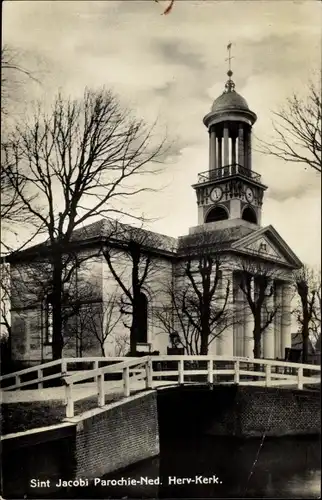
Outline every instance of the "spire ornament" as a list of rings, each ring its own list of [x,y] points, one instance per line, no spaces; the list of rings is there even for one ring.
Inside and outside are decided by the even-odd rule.
[[[228,54],[228,58],[225,60],[228,61],[229,68],[227,74],[229,78],[226,83],[225,86],[225,92],[230,92],[234,91],[235,87],[235,84],[231,78],[233,74],[233,73],[231,69],[231,60],[235,57],[231,56],[231,50],[232,44],[230,41],[229,44],[227,46]]]

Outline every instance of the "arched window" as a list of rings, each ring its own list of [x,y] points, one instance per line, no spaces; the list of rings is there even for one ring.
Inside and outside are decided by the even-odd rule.
[[[143,292],[141,292],[139,298],[139,304],[138,331],[138,335],[137,342],[140,343],[147,343],[148,323],[148,300],[146,296]]]
[[[244,220],[252,223],[257,224],[257,217],[255,211],[250,207],[246,207],[243,211],[242,215],[242,219]]]
[[[215,207],[208,212],[205,222],[207,223],[214,222],[222,220],[228,219],[228,213],[223,207],[219,206],[218,206],[216,207]]]

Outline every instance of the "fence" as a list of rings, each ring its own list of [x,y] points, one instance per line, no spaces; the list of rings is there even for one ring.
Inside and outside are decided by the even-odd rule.
[[[113,373],[122,372],[122,384],[120,388],[125,397],[129,397],[132,391],[142,389],[152,389],[162,385],[186,384],[189,376],[189,383],[195,383],[192,377],[198,377],[198,383],[202,379],[209,384],[215,383],[278,387],[294,386],[298,389],[303,390],[304,386],[320,384],[320,366],[308,365],[271,360],[228,357],[222,356],[146,356],[138,359],[133,359],[119,362],[112,365],[99,368],[83,373],[79,373],[64,377],[66,405],[66,416],[69,418],[74,416],[74,402],[84,397],[80,394],[74,395],[74,385],[95,378],[97,385],[97,407],[105,406],[105,396],[110,390],[110,384],[105,384],[105,375]],[[137,382],[145,382],[138,386]],[[191,363],[195,364],[191,370]]]

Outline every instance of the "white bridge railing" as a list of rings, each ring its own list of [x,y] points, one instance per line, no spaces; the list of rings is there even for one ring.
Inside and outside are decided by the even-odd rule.
[[[151,389],[164,385],[171,385],[201,382],[224,384],[234,384],[273,387],[279,387],[294,386],[298,389],[303,390],[304,386],[320,384],[320,366],[262,359],[241,358],[222,356],[169,356],[146,356],[139,358],[126,358],[112,365],[74,374],[64,377],[65,389],[66,418],[74,417],[74,402],[84,398],[80,391],[75,390],[79,384],[94,378],[97,384],[97,407],[104,407],[106,394],[111,392],[111,382],[106,382],[105,377],[113,373],[122,373],[122,380],[119,386],[125,397],[129,397],[131,392],[144,389]]]
[[[28,387],[37,386],[38,390],[44,388],[44,382],[61,378],[74,372],[79,373],[80,370],[87,371],[91,371],[97,369],[102,365],[109,365],[117,363],[123,360],[128,360],[128,357],[91,357],[86,358],[63,358],[58,360],[45,363],[28,368],[12,373],[4,375],[0,377],[0,385],[2,390],[17,390]]]

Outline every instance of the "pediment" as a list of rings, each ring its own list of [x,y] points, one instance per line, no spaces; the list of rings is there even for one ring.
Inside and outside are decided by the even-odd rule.
[[[257,256],[266,260],[272,260],[296,269],[302,266],[301,262],[292,250],[272,226],[269,226],[258,230],[232,243],[231,248],[234,250],[245,254]]]

